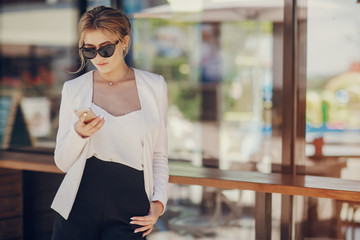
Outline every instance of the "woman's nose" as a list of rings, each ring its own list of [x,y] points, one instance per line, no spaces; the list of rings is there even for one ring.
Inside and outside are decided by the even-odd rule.
[[[95,58],[92,59],[95,60],[95,61],[103,59],[103,58],[98,52],[95,57]]]

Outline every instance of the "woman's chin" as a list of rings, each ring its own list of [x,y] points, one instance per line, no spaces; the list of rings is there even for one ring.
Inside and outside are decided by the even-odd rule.
[[[108,65],[108,64],[104,65],[97,65],[95,66],[99,72],[103,73],[103,74],[111,72],[111,70],[109,66]]]

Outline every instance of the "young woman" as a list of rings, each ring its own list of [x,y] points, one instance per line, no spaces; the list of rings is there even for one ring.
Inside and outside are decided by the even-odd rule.
[[[130,45],[131,26],[129,20],[122,12],[101,5],[85,13],[81,18],[79,24],[80,37],[79,44],[79,51],[82,62],[81,71],[90,59],[96,69],[88,72],[75,79],[66,82],[63,87],[60,110],[59,126],[54,157],[56,165],[66,174],[51,206],[57,213],[55,218],[52,239],[57,240],[128,239],[144,239],[152,230],[157,220],[164,212],[167,200],[166,190],[169,176],[167,153],[167,86],[162,76],[128,67],[124,60]],[[85,122],[86,114],[77,116],[73,110],[85,107],[89,108],[98,116],[89,122]]]

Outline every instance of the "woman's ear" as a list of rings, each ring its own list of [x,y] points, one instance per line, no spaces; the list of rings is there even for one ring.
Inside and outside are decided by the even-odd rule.
[[[129,42],[130,38],[129,34],[128,36],[127,34],[123,39],[122,44],[126,47],[128,47]]]

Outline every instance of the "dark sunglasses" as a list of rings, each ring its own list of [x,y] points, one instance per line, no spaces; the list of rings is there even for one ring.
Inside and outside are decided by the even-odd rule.
[[[99,55],[105,58],[109,58],[110,57],[114,54],[116,45],[119,43],[119,40],[113,44],[109,44],[100,48],[97,50],[93,48],[88,48],[84,47],[84,46],[80,48],[84,57],[88,59],[94,59],[96,56],[98,52],[99,54]]]

